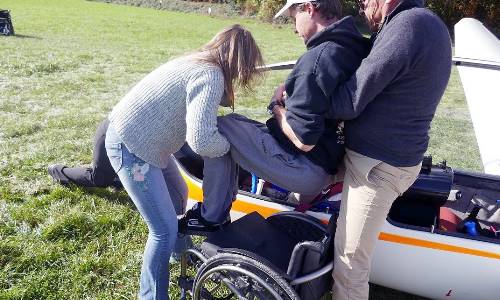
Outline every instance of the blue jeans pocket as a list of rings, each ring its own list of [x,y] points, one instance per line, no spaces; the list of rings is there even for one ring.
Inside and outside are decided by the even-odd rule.
[[[105,145],[108,157],[112,166],[116,173],[118,173],[121,168],[123,164],[123,162],[122,143],[110,143]]]

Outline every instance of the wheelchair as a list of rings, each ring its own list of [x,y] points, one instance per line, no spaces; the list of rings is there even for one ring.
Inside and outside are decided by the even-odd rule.
[[[200,246],[188,249],[181,258],[181,268],[178,282],[181,289],[181,299],[186,299],[189,293],[193,300],[259,299],[264,300],[276,299],[291,300],[299,299],[308,300],[319,299],[330,291],[332,282],[331,273],[333,269],[333,241],[335,230],[335,216],[332,217],[328,226],[311,216],[298,212],[280,212],[265,218],[255,211],[231,223],[220,230],[209,234]]]

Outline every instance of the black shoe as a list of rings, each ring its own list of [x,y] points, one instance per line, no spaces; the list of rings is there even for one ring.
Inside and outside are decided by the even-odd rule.
[[[54,181],[62,185],[69,185],[71,182],[69,178],[65,175],[63,171],[66,166],[58,164],[54,164],[56,165],[49,165],[48,168],[48,173],[50,174]]]
[[[219,230],[231,222],[229,216],[223,223],[210,222],[204,219],[201,215],[201,204],[199,203],[194,205],[191,209],[186,212],[182,218],[178,220],[178,231],[180,234],[195,235],[202,235],[204,236],[212,232]]]

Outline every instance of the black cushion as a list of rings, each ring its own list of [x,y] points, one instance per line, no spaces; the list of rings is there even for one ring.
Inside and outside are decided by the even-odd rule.
[[[209,235],[201,246],[202,251],[209,257],[215,255],[220,248],[234,248],[241,249],[256,254],[271,263],[271,267],[277,268],[280,272],[286,272],[293,249],[297,241],[278,228],[272,225],[256,212],[254,212],[239,219],[220,230]]]

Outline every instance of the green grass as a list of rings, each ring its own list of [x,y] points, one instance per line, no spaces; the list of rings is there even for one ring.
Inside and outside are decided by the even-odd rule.
[[[65,188],[52,183],[46,172],[47,165],[58,162],[73,165],[87,164],[91,161],[92,138],[97,125],[129,88],[145,74],[170,58],[198,48],[224,26],[239,22],[252,31],[263,51],[267,62],[275,62],[296,59],[305,49],[289,26],[277,26],[244,19],[212,18],[204,16],[93,2],[70,0],[4,0],[1,7],[11,10],[17,37],[0,37],[0,178],[0,299],[133,299],[138,288],[138,279],[142,252],[147,230],[140,217],[124,192],[117,193],[104,189]],[[450,85],[433,122],[430,151],[437,160],[447,159],[453,167],[477,170],[481,168],[478,152],[458,77],[454,70]],[[266,117],[265,106],[276,85],[285,79],[287,71],[271,73],[253,94],[239,95],[236,111],[261,120]],[[384,297],[378,288],[372,299]],[[173,288],[172,299],[178,298],[178,290]]]

